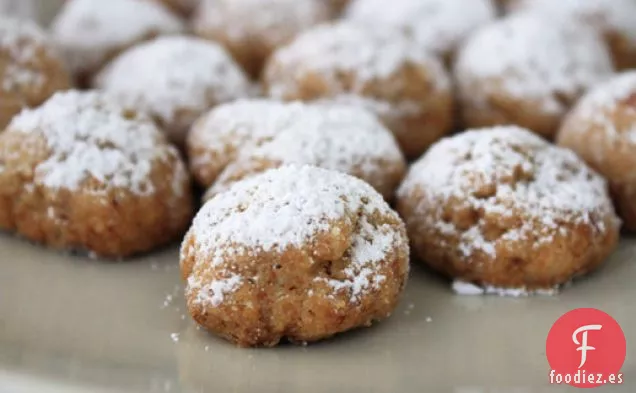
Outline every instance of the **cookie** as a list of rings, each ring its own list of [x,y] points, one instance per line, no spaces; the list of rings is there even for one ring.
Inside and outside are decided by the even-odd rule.
[[[166,132],[174,143],[182,145],[190,128],[196,119],[215,105],[252,95],[252,87],[245,75],[224,49],[217,44],[194,37],[172,36],[162,37],[134,47],[123,53],[109,64],[96,78],[96,86],[119,98],[124,105],[138,108],[151,114]]]
[[[328,101],[361,106],[375,113],[394,134],[406,156],[410,158],[417,157],[432,143],[451,130],[453,123],[453,101],[450,80],[440,60],[398,32],[364,27],[353,23],[340,22],[320,26],[303,33],[291,43],[275,52],[269,62],[264,75],[265,88],[270,97],[291,101]]]
[[[577,21],[593,28],[601,34],[610,48],[613,56],[614,63],[617,69],[622,70],[636,67],[636,2],[631,0],[508,0],[510,11],[537,11],[549,16],[557,18],[565,23],[572,21]]]
[[[2,132],[11,119],[24,108],[34,107],[41,104],[57,91],[66,89],[70,87],[70,79],[59,54],[47,35],[38,26],[31,22],[0,16],[0,132]]]
[[[149,118],[121,107],[115,100],[100,93],[70,91],[56,94],[40,108],[24,111],[14,119],[0,138],[0,229],[14,232],[30,240],[53,247],[86,251],[105,257],[124,257],[148,251],[172,241],[186,231],[193,208],[189,176],[177,150],[168,143],[163,135]]]
[[[204,205],[184,240],[181,251],[181,272],[187,283],[185,293],[188,311],[197,323],[212,332],[241,346],[274,346],[283,338],[296,342],[316,341],[388,317],[393,310],[405,285],[409,267],[409,251],[405,228],[400,218],[374,189],[359,179],[337,172],[306,166],[285,166],[239,182]]]
[[[199,7],[194,17],[193,26],[197,35],[220,43],[225,47],[252,77],[258,78],[266,60],[275,49],[291,41],[296,35],[310,27],[326,20],[331,16],[332,12],[329,5],[323,0],[215,0],[205,2]]]
[[[65,59],[78,84],[88,86],[92,77],[111,59],[123,51],[139,43],[160,35],[182,33],[185,28],[184,23],[160,4],[142,0],[71,0],[66,2],[54,20],[51,29],[54,40],[64,53]]]
[[[613,74],[613,69],[609,52],[603,41],[591,30],[575,24],[560,24],[543,15],[532,13],[524,13],[505,18],[480,30],[468,40],[459,52],[455,72],[462,121],[466,128],[513,124],[527,128],[547,138],[553,137],[557,130],[563,117],[574,103],[588,88]]]
[[[206,198],[225,190],[235,182],[273,168],[289,164],[306,164],[347,173],[366,181],[387,199],[391,199],[406,170],[406,163],[392,134],[371,114],[357,107],[321,106],[298,103],[283,103],[266,100],[243,100],[217,107],[196,123],[188,139],[188,149],[192,173],[202,186],[211,187]]]
[[[619,75],[597,86],[584,96],[566,118],[557,137],[558,144],[575,152],[608,180],[616,208],[623,221],[625,229],[636,231],[636,179],[633,169],[636,164],[636,133],[634,125],[636,124],[636,72],[631,71]]]
[[[422,47],[436,54],[450,65],[457,49],[463,41],[479,28],[492,22],[497,17],[497,8],[495,3],[491,0],[394,0],[389,3],[384,0],[353,0],[345,14],[347,19],[367,24],[376,29],[395,29],[403,31],[412,38]]]
[[[514,126],[507,126],[466,132],[439,142],[412,166],[398,192],[398,210],[405,220],[412,246],[420,259],[433,269],[459,281],[502,292],[550,290],[600,266],[617,245],[620,223],[615,213],[603,179],[572,152],[552,145],[527,130]]]

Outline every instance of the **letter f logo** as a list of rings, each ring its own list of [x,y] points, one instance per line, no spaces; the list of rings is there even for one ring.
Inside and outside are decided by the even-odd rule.
[[[593,330],[597,330],[597,331],[602,329],[602,325],[586,325],[580,327],[573,332],[572,338],[573,342],[577,345],[581,345],[575,350],[581,351],[581,361],[579,367],[579,369],[586,363],[587,351],[591,350],[595,350],[596,348],[587,345],[588,343],[588,331]],[[581,333],[582,338],[580,342],[577,337]]]

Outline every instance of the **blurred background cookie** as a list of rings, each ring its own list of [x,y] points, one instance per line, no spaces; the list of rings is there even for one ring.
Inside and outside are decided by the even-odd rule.
[[[412,246],[421,260],[434,269],[456,280],[503,291],[511,290],[522,291],[549,290],[599,266],[616,248],[620,222],[615,213],[603,179],[572,152],[552,145],[529,131],[515,126],[479,130],[470,130],[438,142],[411,168],[398,192],[398,210],[406,222]]]
[[[4,133],[0,134],[0,228],[17,233],[32,241],[57,248],[76,249],[107,257],[124,257],[151,250],[176,239],[185,231],[193,212],[189,176],[177,150],[171,146],[149,118],[123,108],[112,99],[99,93],[70,91],[56,94],[40,108],[23,112],[15,118]]]
[[[182,245],[181,256],[182,277],[187,281],[186,300],[188,310],[196,322],[212,332],[241,346],[274,346],[283,338],[296,342],[315,341],[386,318],[393,310],[404,288],[409,268],[409,247],[403,222],[376,191],[363,181],[341,173],[307,166],[285,166],[242,181],[207,202],[197,215]]]
[[[265,90],[270,97],[291,101],[298,100],[312,102],[328,101],[350,105],[359,105],[375,113],[394,134],[401,148],[407,157],[417,157],[432,143],[451,130],[453,123],[453,101],[450,80],[440,60],[397,31],[375,30],[348,22],[338,22],[317,27],[302,34],[291,43],[275,52],[269,62],[264,75]]]
[[[321,106],[298,103],[282,103],[265,100],[252,100],[235,102],[218,107],[196,124],[188,140],[190,163],[193,174],[203,186],[211,186],[206,199],[225,190],[238,181],[276,167],[291,164],[316,166],[349,174],[366,181],[387,199],[391,199],[406,170],[406,162],[392,134],[373,115],[358,107]]]
[[[14,116],[24,108],[34,107],[41,104],[57,91],[70,88],[70,79],[67,71],[64,66],[60,55],[49,38],[44,31],[32,22],[13,18],[0,16],[0,133]]]
[[[194,17],[193,26],[197,35],[221,43],[234,57],[252,77],[258,78],[266,60],[275,49],[287,43],[302,31],[318,23],[326,21],[332,14],[329,4],[323,0],[203,0]]]
[[[496,5],[490,0],[395,0],[388,2],[384,0],[353,0],[345,14],[346,19],[367,24],[373,29],[383,30],[392,29],[400,30],[416,41],[421,47],[434,53],[450,64],[459,45],[477,29],[493,21],[497,14]]]
[[[193,13],[196,8],[203,0],[147,0],[162,4],[168,7],[175,12],[183,16],[189,16]]]
[[[557,23],[567,23],[574,21],[581,23],[593,28],[600,33],[607,43],[612,53],[615,66],[619,69],[636,68],[636,1],[630,0],[508,0],[508,7],[510,12],[525,11],[536,11],[557,19]]]
[[[138,108],[151,114],[166,132],[174,143],[182,146],[191,126],[198,117],[218,104],[249,96],[254,91],[247,77],[224,49],[216,43],[193,37],[174,36],[172,37],[161,37],[129,49],[111,62],[96,78],[96,86],[118,97],[125,105]]]
[[[56,43],[62,49],[68,64],[78,83],[82,86],[88,86],[92,77],[111,59],[126,49],[146,40],[165,34],[177,34],[184,31],[186,25],[162,5],[144,0],[68,0],[60,11],[53,22],[51,30]]]
[[[465,128],[509,124],[520,125],[548,138],[554,136],[564,115],[576,101],[588,88],[612,75],[613,71],[610,54],[605,44],[594,31],[574,23],[560,25],[548,16],[534,13],[525,13],[507,17],[481,29],[467,41],[458,54],[455,77],[462,121]]]
[[[558,135],[557,141],[559,145],[572,149],[590,165],[608,179],[616,207],[623,221],[625,228],[632,231],[636,230],[636,175],[633,170],[636,166],[636,72],[632,71],[621,74],[610,80],[595,87],[582,99],[567,117]]]

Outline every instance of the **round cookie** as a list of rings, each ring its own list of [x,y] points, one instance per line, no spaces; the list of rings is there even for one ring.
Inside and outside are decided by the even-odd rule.
[[[111,59],[128,48],[159,35],[182,33],[185,27],[182,21],[161,5],[143,0],[71,0],[66,2],[52,23],[52,33],[55,40],[63,51],[69,67],[80,85],[88,85],[92,77]]]
[[[57,94],[37,109],[24,111],[14,119],[0,138],[0,228],[17,233],[33,241],[53,247],[85,250],[104,257],[124,257],[148,251],[174,240],[186,230],[192,215],[193,203],[187,170],[177,150],[168,143],[163,135],[149,118],[123,108],[113,99],[97,92],[69,91]]]
[[[398,192],[398,210],[406,222],[412,246],[419,258],[434,269],[457,280],[501,291],[534,291],[551,289],[599,266],[617,246],[620,221],[616,216],[603,179],[572,152],[552,145],[527,130],[514,126],[508,126],[466,132],[439,142],[412,166]]]
[[[473,31],[493,21],[497,15],[497,9],[492,0],[394,0],[389,3],[385,0],[353,0],[346,12],[346,19],[368,24],[375,29],[397,29],[405,32],[423,47],[438,55],[450,64],[457,48]]]
[[[0,132],[2,132],[13,116],[19,113],[23,108],[34,107],[40,105],[56,92],[70,87],[69,76],[58,54],[46,34],[37,26],[31,22],[0,16]]]
[[[326,21],[331,15],[330,6],[323,0],[215,0],[203,2],[196,12],[193,23],[194,29],[197,35],[221,43],[226,48],[251,76],[258,78],[266,60],[275,49],[287,43],[302,31],[318,23]]]
[[[199,121],[194,127],[188,138],[188,149],[192,174],[205,187],[211,186],[205,198],[209,199],[214,195],[225,190],[235,182],[273,168],[289,164],[311,165],[350,174],[367,182],[389,201],[402,179],[406,170],[405,160],[392,134],[371,114],[357,107],[313,106],[300,103],[282,103],[264,100],[245,100],[219,106]]]
[[[252,91],[252,87],[247,78],[223,48],[215,43],[192,37],[171,36],[158,38],[130,49],[111,62],[96,78],[96,85],[119,98],[125,105],[135,107],[150,113],[168,134],[171,140],[179,145],[183,144],[188,131],[197,118],[216,105],[250,95]]]
[[[576,21],[581,22],[597,30],[605,39],[612,52],[615,66],[619,69],[627,69],[636,67],[636,1],[631,0],[510,0],[508,8],[514,11],[537,11],[565,21]]]
[[[558,144],[573,150],[584,160],[608,180],[616,208],[623,221],[625,229],[636,232],[636,175],[633,169],[636,165],[636,72],[632,71],[617,75],[612,79],[597,86],[584,96],[566,118],[557,137]]]
[[[275,346],[283,337],[295,342],[316,341],[388,317],[394,308],[405,285],[409,268],[409,247],[403,222],[374,189],[363,181],[345,174],[309,166],[285,166],[242,181],[207,202],[197,215],[181,247],[181,269],[183,278],[187,280],[186,301],[189,312],[197,323],[211,331],[241,346]]]
[[[546,21],[547,16],[531,13],[510,16],[482,29],[469,39],[459,52],[455,70],[455,77],[461,108],[461,117],[466,127],[480,127],[511,124],[522,126],[548,138],[553,137],[563,117],[575,101],[592,85],[610,76],[613,72],[610,55],[604,43],[592,30],[573,24],[561,24]]]
[[[397,32],[378,29],[369,29],[356,24],[339,22],[316,27],[302,34],[287,46],[280,49],[274,53],[266,69],[264,79],[265,87],[270,97],[292,101],[330,101],[362,106],[376,114],[394,134],[406,156],[410,158],[419,156],[431,144],[451,130],[453,123],[453,101],[449,77],[440,61],[412,41]]]

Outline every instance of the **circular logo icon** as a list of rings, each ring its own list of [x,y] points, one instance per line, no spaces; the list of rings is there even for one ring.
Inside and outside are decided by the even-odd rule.
[[[546,354],[550,367],[550,383],[561,384],[568,384],[572,386],[588,388],[601,386],[607,384],[619,384],[623,382],[620,372],[626,357],[626,341],[624,333],[617,321],[605,312],[591,308],[580,308],[568,312],[558,319],[549,331],[546,343]]]

